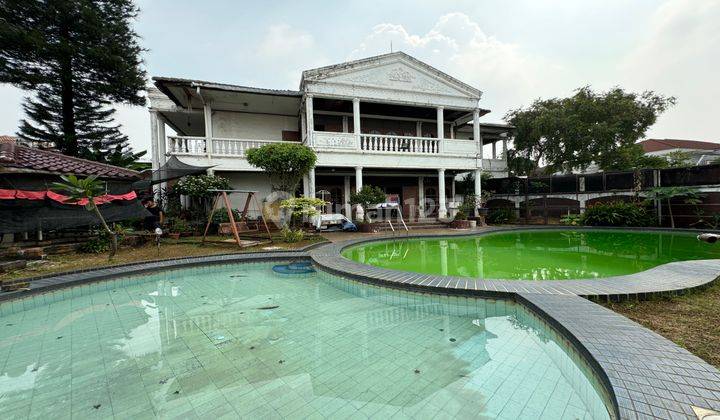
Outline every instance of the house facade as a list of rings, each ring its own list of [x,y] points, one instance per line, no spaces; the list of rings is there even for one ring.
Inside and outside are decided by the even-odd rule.
[[[381,186],[390,200],[400,203],[405,217],[410,219],[443,218],[457,205],[455,182],[457,174],[475,173],[475,194],[481,194],[480,175],[483,171],[496,177],[507,176],[506,153],[511,127],[499,124],[481,124],[480,118],[489,112],[479,106],[482,92],[402,52],[397,52],[305,71],[298,91],[263,89],[176,78],[156,77],[149,95],[150,103],[153,168],[161,166],[169,156],[176,156],[183,162],[198,166],[213,166],[214,172],[230,179],[236,189],[257,190],[263,198],[271,193],[270,180],[258,169],[248,164],[244,153],[249,149],[276,142],[300,142],[314,149],[318,157],[316,166],[303,183],[303,195],[323,198],[334,206],[333,212],[355,213],[348,203],[350,193],[367,185]],[[168,135],[168,126],[177,134]]]

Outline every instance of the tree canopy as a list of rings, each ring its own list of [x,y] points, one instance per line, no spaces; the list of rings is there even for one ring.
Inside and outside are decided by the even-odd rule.
[[[504,119],[516,128],[512,157],[517,163],[515,170],[527,171],[531,165],[527,162],[543,162],[549,172],[570,172],[577,169],[584,170],[594,161],[603,169],[617,168],[625,163],[636,165],[647,164],[641,159],[627,159],[636,156],[638,149],[633,149],[636,142],[645,135],[648,128],[656,122],[657,117],[676,101],[674,97],[667,97],[648,90],[640,94],[627,92],[618,87],[599,93],[586,86],[576,90],[574,95],[568,98],[538,99],[530,107],[511,110]],[[638,169],[634,166],[622,169]]]
[[[268,175],[271,181],[272,186],[275,190],[283,191],[293,195],[303,177],[314,167],[317,158],[315,153],[310,147],[295,143],[273,143],[248,150],[246,154],[248,163],[265,171]]]
[[[140,56],[143,51],[138,42],[138,36],[131,25],[138,12],[131,0],[5,0],[0,3],[0,81],[34,93],[25,99],[24,109],[26,114],[19,131],[21,139],[40,145],[56,148],[66,154],[107,162],[123,162],[134,156],[128,147],[128,139],[113,122],[114,110],[111,104],[120,102],[135,105],[145,105],[145,98],[141,94],[145,87],[146,75]]]

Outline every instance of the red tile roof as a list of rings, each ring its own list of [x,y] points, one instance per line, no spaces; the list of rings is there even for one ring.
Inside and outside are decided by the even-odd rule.
[[[669,139],[647,139],[639,143],[646,153],[666,150],[677,149],[711,150],[716,150],[720,149],[720,143],[716,143],[703,141]]]
[[[58,152],[38,149],[16,144],[13,136],[0,136],[0,172],[39,172],[59,174],[73,174],[83,176],[95,175],[100,178],[123,179],[140,179],[139,172],[119,167],[88,160],[64,155]]]

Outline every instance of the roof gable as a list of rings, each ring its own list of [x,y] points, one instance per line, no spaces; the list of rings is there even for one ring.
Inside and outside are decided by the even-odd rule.
[[[397,52],[305,71],[302,78],[301,89],[312,92],[312,86],[316,84],[346,86],[394,91],[410,92],[456,98],[474,101],[476,106],[482,92],[402,52]]]

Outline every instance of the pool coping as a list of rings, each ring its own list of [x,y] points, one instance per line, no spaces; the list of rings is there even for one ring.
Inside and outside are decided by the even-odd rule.
[[[509,293],[528,293],[576,295],[595,300],[602,299],[617,301],[632,299],[643,299],[650,295],[659,294],[676,294],[688,290],[705,286],[720,277],[720,259],[680,261],[667,263],[633,274],[592,279],[540,280],[474,279],[468,277],[435,275],[383,268],[356,262],[343,257],[340,253],[346,248],[366,243],[379,242],[391,240],[475,236],[480,236],[505,232],[535,230],[591,230],[685,232],[700,233],[698,230],[651,228],[636,228],[521,226],[490,228],[474,231],[464,231],[456,234],[434,233],[424,233],[399,236],[391,236],[387,235],[336,242],[311,250],[310,254],[315,263],[338,274],[349,276],[365,276],[369,274],[377,280],[393,283],[403,283],[411,287],[430,288],[455,289],[492,297]]]
[[[355,280],[414,291],[472,296],[483,296],[515,300],[540,316],[552,325],[580,351],[598,376],[612,401],[613,417],[625,419],[654,418],[674,418],[697,419],[693,406],[720,412],[720,371],[689,352],[661,336],[614,312],[574,294],[543,293],[522,291],[474,290],[451,287],[415,285],[375,276],[370,270],[364,274],[345,275],[319,263],[314,259],[325,254],[325,248],[333,248],[334,244],[318,243],[299,250],[227,254],[125,264],[120,266],[45,276],[32,282],[30,290],[0,294],[0,303],[64,288],[122,277],[201,265],[302,259],[314,261],[317,268]],[[458,235],[474,235],[479,232],[463,232]],[[417,235],[427,237],[452,235]]]

